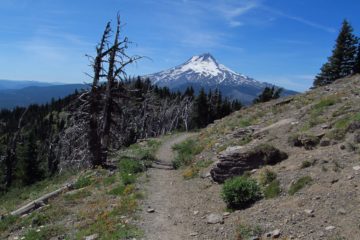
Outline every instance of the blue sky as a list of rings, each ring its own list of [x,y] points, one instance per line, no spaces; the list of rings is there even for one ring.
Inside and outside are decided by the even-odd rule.
[[[152,60],[145,59],[128,69],[129,73],[134,75],[151,73],[166,69],[182,63],[193,55],[209,52],[213,54],[218,61],[236,71],[250,76],[260,81],[267,81],[291,89],[302,91],[310,87],[314,76],[330,54],[343,19],[347,18],[353,26],[357,35],[360,30],[360,20],[359,15],[360,1],[356,0],[176,0],[104,0],[98,1],[77,0],[0,0],[0,7],[0,79],[31,80],[72,83],[90,81],[84,72],[92,72],[85,54],[92,54],[107,21],[115,18],[118,10],[125,24],[122,32],[136,44],[131,45],[130,53],[147,56]]]

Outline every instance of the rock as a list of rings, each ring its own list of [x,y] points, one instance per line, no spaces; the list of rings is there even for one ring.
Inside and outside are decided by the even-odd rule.
[[[206,219],[206,222],[209,224],[215,224],[219,223],[223,224],[224,223],[223,216],[219,214],[211,213],[213,214],[208,215]]]
[[[278,229],[275,230],[267,233],[265,233],[264,237],[267,238],[279,238],[281,234],[281,231]]]
[[[218,158],[219,160],[217,164],[212,168],[210,172],[212,179],[216,182],[222,183],[227,179],[235,176],[242,175],[246,171],[250,171],[258,168],[265,165],[273,165],[285,159],[289,156],[287,154],[272,146],[267,144],[262,144],[255,147],[249,147],[237,146],[229,148],[220,154]]]
[[[230,214],[230,212],[224,212],[223,215],[225,217],[229,216]]]
[[[346,214],[346,210],[344,208],[340,208],[339,210],[338,208],[338,214],[343,215],[345,215]]]
[[[360,121],[355,121],[351,123],[350,123],[347,129],[347,132],[353,133],[354,132],[359,129],[360,129]]]
[[[309,216],[312,217],[314,217],[314,210],[311,209],[307,209],[303,211]]]
[[[346,148],[347,147],[343,144],[341,144],[340,147],[341,150],[345,150]]]
[[[359,171],[360,170],[360,166],[355,166],[352,168],[356,171]]]
[[[148,208],[147,211],[149,213],[154,213],[155,211],[156,210],[152,208]]]
[[[356,143],[360,143],[360,131],[357,131],[354,136],[354,142]]]
[[[252,236],[247,240],[259,240],[261,239],[257,236]]]
[[[322,139],[320,142],[320,146],[325,147],[326,146],[330,146],[331,142],[331,140],[326,138]]]
[[[325,229],[325,230],[330,231],[334,230],[335,228],[335,226],[327,226]]]
[[[272,237],[275,238],[279,238],[281,234],[281,231],[278,229],[274,230],[272,233]]]
[[[190,236],[194,236],[193,237],[198,235],[198,233],[197,232],[194,232],[190,233]]]
[[[85,240],[94,240],[98,239],[99,235],[98,234],[95,234],[87,236],[86,235]]]
[[[199,213],[199,211],[194,211],[193,213],[194,215],[198,215]]]

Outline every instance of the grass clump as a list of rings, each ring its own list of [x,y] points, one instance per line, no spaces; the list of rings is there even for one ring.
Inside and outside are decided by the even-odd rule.
[[[222,190],[222,197],[226,203],[230,208],[245,208],[256,201],[261,198],[261,192],[260,188],[255,180],[240,176],[227,180],[224,184]]]
[[[45,240],[55,237],[64,232],[64,230],[62,227],[58,226],[45,226],[47,227],[36,229],[31,229],[27,231],[23,237],[27,240]]]
[[[237,239],[240,240],[246,240],[252,237],[254,237],[261,236],[263,233],[263,231],[260,226],[252,226],[241,224],[237,227],[236,231],[237,233]]]
[[[260,172],[259,179],[259,183],[263,186],[269,184],[275,180],[276,180],[277,176],[277,174],[273,171],[267,168],[265,168]]]
[[[89,196],[91,196],[91,192],[85,189],[81,190],[80,190],[74,193],[69,193],[65,195],[64,196],[64,200],[68,202],[76,202],[78,200],[83,199]]]
[[[311,184],[313,180],[312,179],[310,176],[304,176],[299,179],[294,183],[290,186],[288,193],[291,195],[293,195],[297,192],[303,188],[307,185]]]
[[[266,186],[263,191],[263,193],[266,199],[269,199],[274,198],[279,196],[281,192],[280,183],[278,180],[274,180]]]
[[[83,175],[84,176],[80,176],[77,180],[74,185],[74,189],[78,189],[86,187],[92,184],[93,183],[93,179],[92,181],[91,176],[87,176]]]
[[[182,166],[186,166],[190,165],[193,161],[194,157],[201,152],[202,152],[203,148],[198,142],[193,139],[190,139],[176,145],[172,148],[177,152],[177,156],[173,162],[173,167],[176,169]]]
[[[306,160],[302,162],[300,168],[302,169],[306,168],[311,167],[313,163],[307,160]]]
[[[19,218],[15,216],[9,215],[4,218],[5,219],[0,220],[0,232],[4,232],[5,231],[15,224]]]

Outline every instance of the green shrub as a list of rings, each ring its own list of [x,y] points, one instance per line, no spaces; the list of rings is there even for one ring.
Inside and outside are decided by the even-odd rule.
[[[247,178],[241,176],[225,181],[222,190],[222,197],[227,204],[231,208],[244,208],[261,198],[261,192],[260,188],[255,180]]]
[[[264,186],[271,183],[272,182],[277,178],[277,174],[269,169],[267,168],[265,168],[261,170],[259,177],[259,183],[263,186]]]
[[[118,195],[118,196],[122,195],[125,189],[125,186],[123,184],[119,184],[119,185],[109,191],[108,194],[113,195]]]
[[[305,176],[299,179],[294,183],[290,186],[290,188],[288,192],[291,195],[293,195],[307,185],[308,185],[313,181],[311,177],[309,176]]]
[[[144,167],[139,160],[134,159],[132,158],[124,157],[120,160],[119,167],[121,172],[123,173],[127,173],[134,174],[142,172],[145,170]]]
[[[313,165],[312,164],[310,161],[304,160],[306,161],[303,161],[300,167],[301,167],[301,169],[307,168]]]
[[[251,226],[240,224],[237,228],[236,230],[237,234],[237,239],[242,240],[246,240],[252,237],[256,237],[262,235],[263,233],[263,231],[260,226]]]
[[[129,173],[124,172],[122,173],[121,174],[122,183],[125,185],[127,185],[132,184],[136,182],[136,175],[135,175],[131,173]]]
[[[177,152],[177,156],[173,162],[173,167],[176,169],[182,166],[187,166],[191,164],[193,160],[195,155],[199,154],[203,149],[204,148],[197,143],[194,139],[190,139],[176,145],[172,148]]]
[[[0,232],[4,232],[5,231],[15,224],[17,222],[18,218],[18,217],[10,215],[9,215],[4,218],[5,219],[0,220]]]
[[[90,176],[80,176],[77,180],[74,185],[74,188],[77,189],[83,188],[92,184],[93,182],[93,181]]]
[[[266,199],[274,198],[280,195],[281,191],[280,186],[280,182],[277,180],[275,180],[270,183],[270,184],[265,187],[263,192]]]

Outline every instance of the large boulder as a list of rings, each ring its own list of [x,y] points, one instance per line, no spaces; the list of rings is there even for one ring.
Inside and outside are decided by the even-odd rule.
[[[217,182],[222,183],[227,179],[236,176],[242,175],[244,172],[259,168],[260,166],[269,165],[273,165],[283,160],[289,158],[287,154],[272,146],[267,144],[262,144],[255,147],[251,147],[251,148],[239,146],[229,148],[220,154],[218,158],[219,160],[217,164],[211,169],[210,173],[213,180]]]

